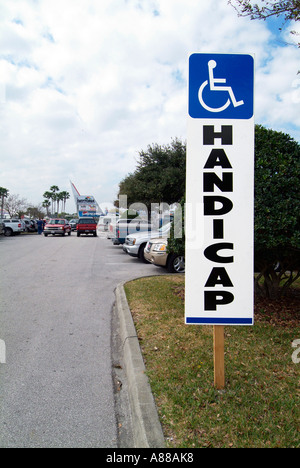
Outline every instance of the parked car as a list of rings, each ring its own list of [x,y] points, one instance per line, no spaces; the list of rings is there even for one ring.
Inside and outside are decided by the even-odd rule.
[[[78,220],[79,219],[73,219],[69,221],[70,226],[71,224],[71,229],[72,231],[76,231]]]
[[[125,219],[114,218],[116,219],[112,219],[109,225],[109,227],[108,238],[113,240],[117,238],[117,231],[119,227],[119,224],[127,224],[131,222],[133,220],[131,219],[123,218]]]
[[[114,236],[112,239],[114,245],[124,244],[126,239],[127,235],[134,234],[138,232],[151,231],[153,226],[145,220],[134,218],[136,219],[121,219],[117,221],[114,232]]]
[[[66,219],[51,219],[45,224],[44,231],[44,236],[46,237],[50,234],[54,236],[59,235],[63,236],[67,233],[70,237],[71,233],[71,227],[69,223]]]
[[[144,256],[144,250],[148,241],[152,238],[164,238],[168,236],[171,228],[171,223],[167,223],[159,229],[155,231],[148,231],[138,232],[134,234],[130,234],[126,237],[125,242],[123,245],[123,251],[133,257],[137,257],[143,261],[147,261]]]
[[[12,218],[11,219],[3,218],[1,221],[4,223],[5,227],[4,234],[5,236],[20,235],[24,230],[22,223],[20,219]]]
[[[116,224],[119,219],[120,218],[115,218],[113,219],[112,219],[108,226],[107,238],[109,239],[113,239],[115,236],[115,230]]]
[[[25,231],[28,232],[36,232],[37,230],[37,225],[35,221],[33,220],[24,219],[23,221],[25,225]]]
[[[167,238],[156,238],[148,241],[146,247],[144,251],[144,256],[146,260],[155,265],[158,265],[167,268],[168,272],[173,273],[185,273],[185,256],[167,252],[167,246],[168,242]]]
[[[117,233],[118,228],[120,223],[124,225],[129,223],[134,220],[133,219],[123,218],[113,218],[109,224],[108,229],[108,233],[107,238],[112,240],[116,239]]]
[[[115,217],[114,218],[110,217],[111,216],[101,216],[98,225],[99,230],[103,231],[107,231],[109,230],[109,226],[111,223],[113,218],[116,222],[119,219]]]
[[[92,234],[95,238],[97,235],[97,227],[98,221],[96,218],[90,217],[83,217],[78,220],[77,227],[77,237],[80,237],[81,234],[87,234],[85,235]]]

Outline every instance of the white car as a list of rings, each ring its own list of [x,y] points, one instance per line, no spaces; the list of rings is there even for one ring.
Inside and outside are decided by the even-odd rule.
[[[108,215],[106,216],[101,216],[99,220],[98,227],[99,231],[108,231],[109,229],[109,225],[115,222],[120,218],[114,215]]]
[[[5,226],[5,230],[4,232],[5,236],[19,235],[20,233],[25,231],[25,223],[21,221],[23,220],[17,219],[9,219],[5,218],[0,221],[3,222]]]
[[[146,262],[144,255],[144,250],[148,241],[152,238],[156,238],[163,237],[165,238],[169,236],[171,225],[171,223],[167,223],[157,230],[155,231],[146,231],[138,233],[131,234],[127,236],[124,244],[123,245],[123,251],[133,257],[137,257],[141,260]]]

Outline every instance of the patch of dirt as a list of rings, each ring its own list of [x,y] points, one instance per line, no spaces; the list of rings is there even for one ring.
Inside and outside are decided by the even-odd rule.
[[[271,301],[270,299],[257,297],[255,299],[254,312],[256,321],[265,321],[278,324],[284,326],[299,326],[300,318],[300,289],[290,289],[285,297]],[[185,291],[184,286],[172,286],[174,294],[180,298],[184,303],[185,297]]]
[[[285,297],[272,301],[266,298],[255,298],[255,305],[254,309],[255,315],[256,320],[261,320],[276,323],[282,325],[294,326],[299,326],[300,318],[300,291],[297,289],[291,289]]]

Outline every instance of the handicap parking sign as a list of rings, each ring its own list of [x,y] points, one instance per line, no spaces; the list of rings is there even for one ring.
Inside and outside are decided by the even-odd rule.
[[[249,119],[253,117],[254,109],[254,60],[251,55],[233,54],[193,54],[190,56],[189,73],[189,114],[192,118],[213,119]]]

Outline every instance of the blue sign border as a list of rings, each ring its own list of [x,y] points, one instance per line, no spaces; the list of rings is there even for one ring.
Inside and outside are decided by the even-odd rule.
[[[255,319],[251,318],[220,318],[222,317],[216,318],[192,317],[186,317],[186,324],[191,324],[216,325],[253,325]]]

